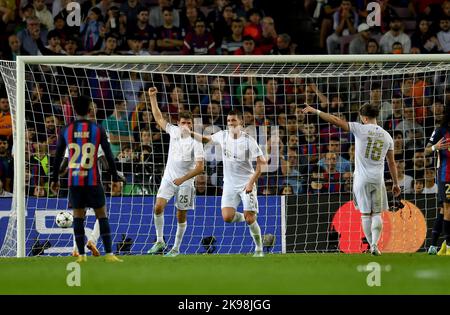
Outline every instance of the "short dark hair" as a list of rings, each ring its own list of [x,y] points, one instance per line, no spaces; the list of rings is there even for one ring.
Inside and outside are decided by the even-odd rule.
[[[92,100],[89,96],[84,95],[80,95],[82,96],[77,97],[74,102],[74,109],[77,114],[81,116],[85,116],[88,114]]]
[[[193,120],[193,116],[191,112],[187,111],[180,111],[178,115],[178,120],[179,122],[182,118],[185,119]]]
[[[366,103],[360,108],[359,113],[361,116],[365,116],[371,118],[377,118],[379,114],[379,109],[377,105]]]
[[[243,120],[243,117],[242,112],[237,109],[233,109],[228,112],[228,116],[232,116],[234,115],[239,116],[237,117],[241,120]]]

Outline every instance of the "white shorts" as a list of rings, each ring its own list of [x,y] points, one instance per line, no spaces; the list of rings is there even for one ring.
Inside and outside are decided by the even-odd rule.
[[[162,198],[168,201],[173,197],[175,197],[175,207],[179,210],[193,210],[195,206],[195,191],[194,182],[192,181],[188,183],[183,183],[182,185],[178,186],[164,179],[163,179],[160,186],[157,194],[157,198]]]
[[[258,205],[257,192],[256,185],[254,185],[252,192],[247,194],[244,189],[237,189],[233,187],[230,187],[225,184],[223,190],[222,198],[221,203],[221,208],[229,207],[237,209],[242,200],[243,206],[243,211],[252,211],[258,213]]]
[[[389,210],[388,201],[386,189],[384,182],[379,184],[369,183],[362,183],[355,179],[353,186],[354,203],[356,208],[363,214],[380,213],[384,210]]]

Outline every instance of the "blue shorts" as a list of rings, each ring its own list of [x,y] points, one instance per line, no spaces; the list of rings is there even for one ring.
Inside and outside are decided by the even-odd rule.
[[[105,206],[106,202],[105,195],[102,185],[96,186],[71,186],[69,189],[69,200],[71,205],[73,209],[83,209],[89,207],[95,209]]]
[[[450,203],[450,182],[444,182],[438,181],[438,203],[442,205],[442,203]]]

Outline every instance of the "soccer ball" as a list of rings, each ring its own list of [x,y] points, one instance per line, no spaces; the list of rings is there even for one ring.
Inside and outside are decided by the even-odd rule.
[[[73,221],[73,217],[71,213],[66,211],[62,211],[57,214],[55,222],[61,228],[70,228],[72,225]]]

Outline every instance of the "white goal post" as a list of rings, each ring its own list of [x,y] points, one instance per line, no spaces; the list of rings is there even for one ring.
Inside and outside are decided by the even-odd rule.
[[[177,74],[184,75],[191,75],[197,71],[202,74],[220,76],[256,75],[262,78],[266,77],[311,79],[322,78],[328,81],[346,77],[350,82],[364,76],[371,76],[394,75],[406,76],[412,73],[425,73],[430,77],[439,72],[445,72],[446,77],[450,68],[450,54],[432,54],[430,55],[362,55],[266,56],[122,56],[18,56],[16,63],[16,95],[8,95],[10,103],[17,104],[12,112],[14,128],[14,204],[16,219],[17,257],[26,257],[26,199],[25,156],[26,128],[25,113],[26,67],[30,65],[38,65],[78,67],[88,67],[114,70],[156,72],[172,71]],[[286,252],[287,241],[286,231],[289,227],[286,221],[286,215],[281,218],[283,228],[282,235],[283,252]]]

